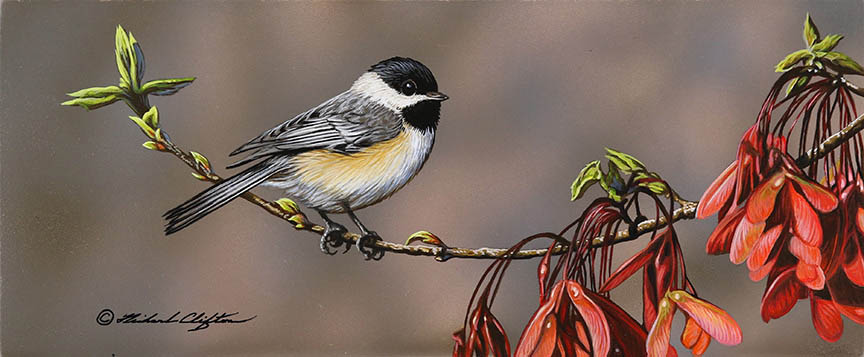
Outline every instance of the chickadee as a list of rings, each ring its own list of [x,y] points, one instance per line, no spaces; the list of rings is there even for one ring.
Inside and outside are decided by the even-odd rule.
[[[321,249],[328,254],[335,254],[329,248],[341,246],[345,227],[331,220],[327,213],[347,213],[361,231],[362,238],[358,242],[358,248],[366,258],[380,259],[384,251],[365,247],[369,240],[381,240],[378,235],[364,226],[353,211],[382,201],[407,184],[422,168],[432,149],[442,101],[449,97],[440,92],[432,72],[423,64],[410,58],[394,57],[375,64],[358,78],[348,90],[301,114],[263,133],[233,151],[230,156],[248,152],[246,157],[227,167],[232,168],[255,162],[243,171],[205,190],[163,215],[167,221],[164,233],[172,235],[256,186],[265,185],[278,188],[303,205],[316,210],[325,221],[326,228],[321,240]]]

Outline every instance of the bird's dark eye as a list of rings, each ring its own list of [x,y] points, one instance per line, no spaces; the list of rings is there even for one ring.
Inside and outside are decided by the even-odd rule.
[[[415,94],[417,90],[417,86],[415,82],[414,81],[409,79],[402,83],[401,88],[401,92],[404,94],[409,96]]]

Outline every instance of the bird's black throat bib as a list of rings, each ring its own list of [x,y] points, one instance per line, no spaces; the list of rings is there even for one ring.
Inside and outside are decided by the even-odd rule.
[[[440,115],[441,102],[436,100],[425,100],[403,109],[402,112],[403,117],[408,124],[420,130],[436,130]]]

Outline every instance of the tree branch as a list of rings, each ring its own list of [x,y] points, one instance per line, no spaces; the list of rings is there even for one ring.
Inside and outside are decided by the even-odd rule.
[[[420,256],[433,256],[440,261],[445,261],[451,258],[494,259],[504,256],[508,249],[503,248],[462,248],[454,247],[444,248],[419,245],[413,246],[385,241],[377,241],[373,245],[392,253]],[[798,167],[806,167],[813,161],[823,157],[828,153],[859,132],[864,128],[864,114],[830,137],[813,150],[798,159]],[[322,234],[325,228],[321,225],[305,221],[300,225],[290,219],[295,215],[284,211],[279,205],[264,199],[250,192],[246,192],[240,197],[262,208],[269,213],[293,224],[296,229],[312,232],[318,235]],[[627,230],[618,231],[612,244],[635,240],[640,236],[657,228],[665,227],[667,223],[665,217],[661,217],[659,221],[655,220],[647,220],[641,223],[635,236],[631,236]],[[673,211],[673,222],[684,220],[694,219],[698,202],[684,201],[683,206]],[[197,169],[193,158],[169,142],[169,151],[193,169]],[[522,259],[540,257],[546,254],[547,249],[541,249],[522,250],[516,253],[513,258]],[[347,232],[342,236],[345,240],[356,244],[361,235],[351,232]],[[220,182],[222,178],[211,172],[207,177],[209,181],[216,183]],[[559,254],[567,250],[565,246],[559,245],[554,248],[553,254]],[[603,238],[595,238],[593,244],[598,246],[603,244]]]
[[[796,163],[799,167],[804,168],[810,165],[812,162],[822,158],[830,152],[842,144],[850,139],[864,128],[864,115],[861,115],[847,126],[841,129],[841,130],[829,137],[817,147],[809,151],[797,159],[796,158]]]

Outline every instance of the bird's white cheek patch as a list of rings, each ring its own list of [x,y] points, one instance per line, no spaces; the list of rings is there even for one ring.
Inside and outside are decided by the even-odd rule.
[[[395,111],[411,106],[421,101],[431,99],[427,96],[423,95],[417,95],[407,96],[400,93],[390,87],[381,79],[377,73],[371,72],[367,72],[359,77],[354,83],[351,88],[352,91],[388,108]]]

